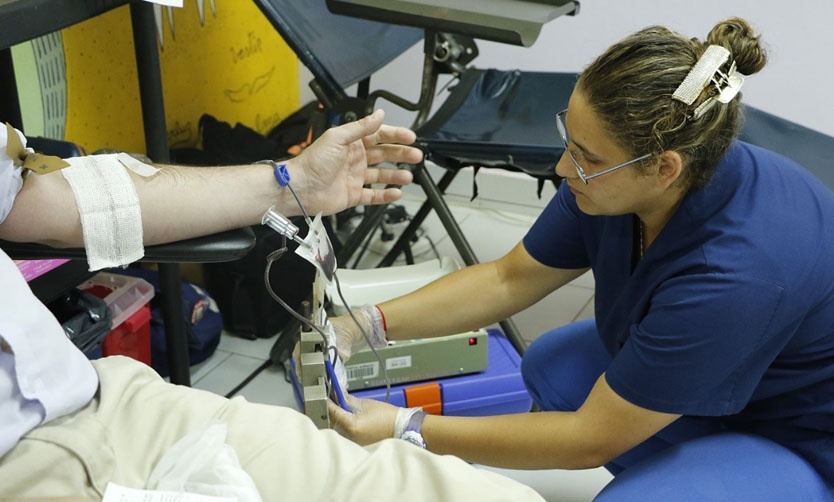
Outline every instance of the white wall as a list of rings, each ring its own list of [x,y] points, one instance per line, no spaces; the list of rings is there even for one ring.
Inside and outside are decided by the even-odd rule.
[[[763,71],[747,79],[743,91],[745,101],[754,106],[833,136],[834,132],[834,41],[830,31],[834,22],[834,3],[830,0],[807,0],[791,2],[778,0],[581,0],[581,12],[575,17],[560,17],[545,25],[536,43],[529,48],[479,41],[480,55],[474,63],[479,67],[549,71],[579,71],[608,46],[629,33],[649,25],[660,24],[703,40],[716,22],[731,16],[745,17],[762,35],[762,39],[770,49],[770,62]],[[422,48],[417,46],[384,69],[372,81],[372,88],[383,87],[413,100],[418,96]],[[398,110],[393,105],[382,103],[388,114],[387,122],[400,125],[410,125],[412,115]],[[306,84],[310,76],[302,71],[302,99],[312,99]]]

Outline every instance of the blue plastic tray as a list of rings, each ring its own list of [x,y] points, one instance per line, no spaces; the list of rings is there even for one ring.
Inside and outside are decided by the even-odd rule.
[[[490,329],[488,333],[488,369],[479,373],[428,381],[392,386],[389,403],[399,406],[406,406],[405,389],[414,386],[436,381],[440,387],[443,415],[467,416],[478,416],[526,412],[530,410],[532,401],[523,383],[520,372],[521,358],[500,330]],[[351,393],[356,397],[385,400],[386,388],[375,388]]]

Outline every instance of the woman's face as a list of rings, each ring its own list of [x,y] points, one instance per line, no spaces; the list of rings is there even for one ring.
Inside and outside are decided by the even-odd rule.
[[[588,215],[614,215],[640,212],[652,199],[651,174],[646,175],[636,170],[637,164],[627,166],[588,180],[587,184],[582,182],[570,154],[582,168],[587,176],[633,160],[633,156],[618,145],[608,131],[603,127],[603,123],[590,107],[578,88],[571,97],[565,119],[565,123],[569,139],[568,150],[562,156],[556,166],[556,173],[567,180],[567,184],[575,195],[578,207]]]

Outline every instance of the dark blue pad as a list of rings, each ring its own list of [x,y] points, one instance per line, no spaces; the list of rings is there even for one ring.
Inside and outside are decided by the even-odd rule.
[[[417,132],[428,159],[445,168],[454,169],[470,166],[500,168],[524,172],[537,178],[556,179],[554,168],[564,150],[555,126],[555,113],[566,108],[577,78],[574,73],[509,71],[468,69],[439,110]],[[739,139],[775,151],[796,161],[811,171],[828,186],[834,189],[834,138],[747,105]]]
[[[834,138],[763,111],[747,106],[745,112],[745,119],[738,139],[763,147],[781,154],[799,163],[809,170],[825,184],[834,191]]]
[[[464,73],[451,94],[431,119],[418,129],[418,141],[424,144],[428,159],[444,167],[455,168],[470,166],[495,167],[524,172],[538,178],[555,179],[555,166],[564,150],[555,125],[556,114],[566,108],[577,77],[574,73],[533,72],[469,69]]]
[[[257,4],[269,20],[331,98],[342,95],[345,88],[371,75],[424,38],[423,30],[332,14],[323,0],[308,1],[286,0],[255,0]]]

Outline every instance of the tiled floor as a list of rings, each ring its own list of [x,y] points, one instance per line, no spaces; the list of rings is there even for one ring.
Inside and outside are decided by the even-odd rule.
[[[494,200],[482,192],[483,197],[471,204],[466,197],[448,196],[450,207],[481,262],[499,257],[518,242],[534,219],[539,209],[525,203],[515,204],[511,193],[510,202]],[[225,395],[238,387],[266,361],[275,339],[246,340],[224,333],[219,347],[212,357],[192,369],[192,380],[195,387]],[[529,341],[552,327],[592,316],[593,278],[591,274],[586,274],[569,285],[554,293],[538,304],[517,315],[514,319],[525,340]],[[549,501],[589,501],[612,477],[601,468],[584,471],[522,471],[493,469],[533,487]],[[296,407],[290,385],[286,382],[281,368],[267,367],[237,392],[251,401]],[[436,216],[431,215],[423,227],[439,255],[460,259]],[[380,258],[381,244],[377,242],[371,245],[357,268],[370,268]],[[410,187],[401,203],[413,215],[422,200],[421,192]],[[419,261],[434,258],[435,252],[424,238],[415,245],[415,259]],[[521,183],[521,189],[531,191],[521,193],[520,198],[535,196],[535,187],[527,180]]]

